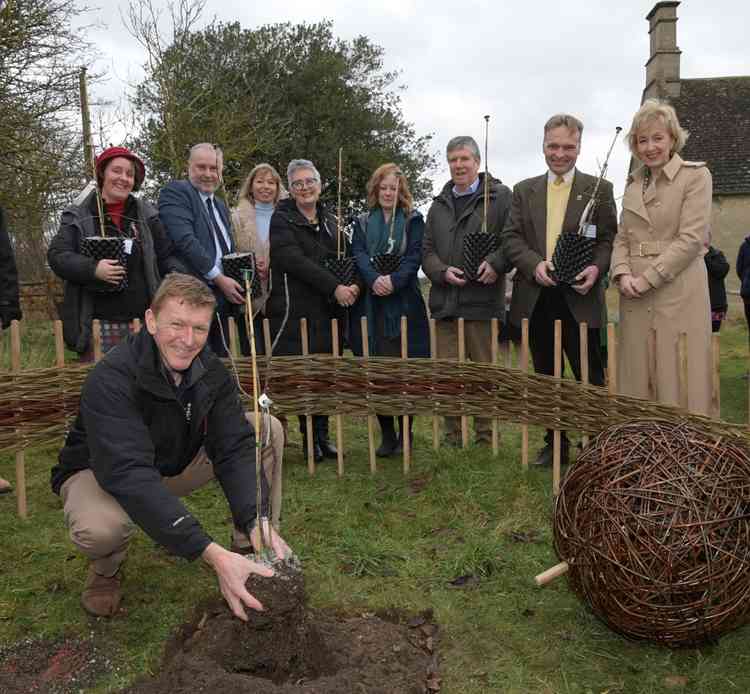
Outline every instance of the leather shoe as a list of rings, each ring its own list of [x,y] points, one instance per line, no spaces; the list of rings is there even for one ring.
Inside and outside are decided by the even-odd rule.
[[[101,576],[95,572],[93,565],[90,565],[81,600],[82,607],[92,616],[111,617],[118,611],[122,596],[122,570],[118,570],[112,577]]]
[[[338,452],[335,446],[326,439],[319,439],[318,445],[321,451],[323,458],[332,459],[337,459],[338,455]]]
[[[553,446],[550,444],[546,444],[539,452],[536,459],[533,464],[536,466],[545,467],[551,467],[553,464]],[[569,444],[562,443],[561,450],[560,461],[561,465],[567,465],[569,462]]]
[[[0,478],[0,494],[4,494],[12,492],[13,488],[10,482],[9,482],[3,478]]]

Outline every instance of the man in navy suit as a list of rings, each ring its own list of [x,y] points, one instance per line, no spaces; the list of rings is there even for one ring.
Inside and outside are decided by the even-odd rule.
[[[161,190],[158,205],[160,218],[176,248],[176,254],[186,266],[189,272],[207,283],[213,291],[217,300],[217,319],[213,321],[209,338],[209,345],[218,356],[226,356],[227,351],[225,345],[228,341],[228,318],[233,308],[245,303],[241,284],[223,274],[222,256],[235,251],[226,204],[214,195],[220,183],[223,162],[222,151],[210,143],[200,143],[191,148],[188,163],[188,180],[172,181]]]

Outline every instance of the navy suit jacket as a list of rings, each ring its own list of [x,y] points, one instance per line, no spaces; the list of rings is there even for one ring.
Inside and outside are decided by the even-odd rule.
[[[205,276],[215,265],[216,249],[215,238],[210,223],[209,212],[198,191],[187,179],[169,182],[160,192],[158,206],[160,219],[175,247],[177,255],[191,272],[205,281]],[[231,232],[228,211],[223,201],[214,196],[214,205],[227,231]],[[230,250],[234,250],[230,234]]]

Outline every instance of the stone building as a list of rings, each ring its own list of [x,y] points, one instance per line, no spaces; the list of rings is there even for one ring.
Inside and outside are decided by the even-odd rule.
[[[739,284],[734,271],[734,263],[740,243],[745,236],[750,235],[750,76],[720,76],[705,78],[683,78],[680,73],[680,50],[677,45],[677,9],[680,1],[664,1],[656,3],[646,18],[649,22],[650,54],[646,67],[646,84],[641,101],[653,97],[666,98],[674,105],[681,123],[691,134],[681,155],[684,159],[706,161],[713,175],[713,244],[724,252],[732,267],[727,283],[729,290],[737,290]]]

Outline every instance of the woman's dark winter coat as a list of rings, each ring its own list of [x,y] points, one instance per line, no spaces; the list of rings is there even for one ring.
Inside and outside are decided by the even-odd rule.
[[[271,282],[270,295],[266,304],[266,313],[270,323],[272,341],[278,340],[273,353],[277,355],[302,355],[300,318],[307,318],[310,353],[332,354],[332,336],[331,319],[339,319],[341,340],[344,332],[346,313],[335,300],[334,293],[340,282],[333,273],[324,267],[324,261],[337,256],[337,219],[319,203],[317,211],[318,225],[311,224],[299,210],[294,199],[280,201],[272,217],[270,228],[270,254]],[[348,243],[342,233],[345,255],[350,255]]]
[[[418,279],[418,273],[421,262],[424,221],[420,212],[414,210],[407,221],[405,232],[406,238],[406,247],[398,270],[390,274],[394,290],[393,296],[400,295],[403,307],[402,314],[407,317],[408,357],[429,357],[429,330],[426,310]],[[381,298],[371,294],[372,285],[380,275],[372,265],[367,248],[366,228],[362,227],[361,218],[356,218],[354,224],[354,230],[352,240],[352,254],[356,260],[359,272],[365,284],[365,292],[370,292],[369,300],[373,302],[374,311],[376,315],[376,323],[381,323],[377,318]],[[368,298],[364,292],[350,312],[349,345],[356,356],[363,355],[361,327],[361,318],[367,314],[366,302]],[[369,326],[369,332],[371,336],[373,328]],[[378,356],[372,352],[371,356]]]
[[[48,262],[53,271],[64,280],[64,296],[61,314],[65,343],[74,351],[84,353],[88,348],[92,332],[92,323],[97,296],[104,296],[100,291],[108,285],[94,277],[97,261],[80,253],[81,238],[101,235],[96,199],[93,191],[81,204],[70,206],[63,211],[59,230],[48,248]],[[140,244],[139,251],[143,261],[142,275],[145,285],[145,299],[149,303],[160,283],[162,276],[170,271],[183,269],[172,255],[173,247],[159,220],[157,209],[150,203],[130,195],[126,204],[123,226],[132,230],[131,225],[136,225]],[[120,230],[106,217],[106,233],[119,234]],[[112,317],[104,315],[101,319],[122,320],[122,316]],[[141,318],[143,315],[131,315],[124,319]]]

